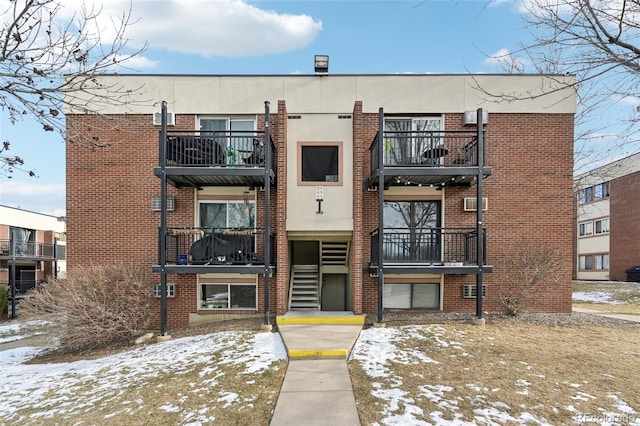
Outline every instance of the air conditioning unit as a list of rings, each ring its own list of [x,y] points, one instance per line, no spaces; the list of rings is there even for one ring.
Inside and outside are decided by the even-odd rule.
[[[161,203],[161,197],[157,196],[153,196],[151,202],[151,210],[155,212],[161,211],[162,206]],[[166,211],[167,211],[171,212],[175,210],[175,198],[173,197],[167,197],[166,200]]]
[[[465,197],[464,200],[464,205],[463,207],[464,211],[477,211],[477,198],[475,197]],[[482,201],[482,210],[485,211],[488,209],[488,198],[483,196]]]
[[[174,298],[176,294],[176,284],[174,283],[167,283],[166,286],[166,297]],[[161,292],[161,284],[156,284],[154,287],[154,295],[156,298],[160,298],[162,293]]]
[[[153,114],[153,125],[161,125],[162,123],[162,114],[159,112],[157,112]],[[175,114],[173,113],[167,113],[167,125],[170,126],[174,126],[175,124]]]
[[[464,284],[462,287],[462,297],[465,298],[476,298],[477,296],[477,288],[476,284]],[[487,297],[486,296],[486,285],[483,285],[482,288],[483,298]]]

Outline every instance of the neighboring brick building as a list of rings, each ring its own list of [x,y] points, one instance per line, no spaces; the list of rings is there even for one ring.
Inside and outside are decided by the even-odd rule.
[[[12,266],[14,266],[16,295],[20,296],[35,286],[37,282],[55,278],[64,278],[66,273],[66,262],[65,258],[66,240],[65,218],[25,210],[7,206],[0,206],[0,285],[4,285],[10,288],[12,283],[11,276]],[[15,265],[11,242],[12,237],[15,241]]]
[[[571,312],[572,191],[574,96],[555,92],[523,101],[492,102],[486,93],[532,94],[568,76],[502,75],[375,75],[203,76],[103,76],[102,83],[132,89],[130,107],[106,107],[101,117],[66,111],[67,125],[107,148],[89,149],[73,137],[67,143],[67,207],[70,269],[81,264],[132,261],[161,272],[164,264],[171,293],[168,302],[169,328],[232,316],[262,314],[266,301],[263,288],[268,284],[270,313],[279,315],[293,309],[314,309],[377,314],[380,285],[384,311],[402,309],[475,313],[476,301],[473,297],[482,251],[486,251],[483,282],[486,287],[484,311],[502,311],[497,291],[506,283],[503,254],[525,237],[539,245],[554,245],[564,260],[561,284],[547,291],[534,309],[547,312]],[[162,176],[167,177],[166,260],[158,252],[158,229],[161,224],[160,199]],[[478,246],[477,182],[479,177],[487,208],[483,215],[484,243]],[[160,135],[159,101],[168,102],[167,138]],[[485,126],[473,124],[479,107],[489,112]],[[158,152],[166,141],[166,167]]]
[[[626,270],[633,266],[640,265],[640,180],[640,152],[576,176],[575,183],[577,196],[576,245],[574,272],[575,278],[581,280],[604,280],[623,281],[627,279]]]

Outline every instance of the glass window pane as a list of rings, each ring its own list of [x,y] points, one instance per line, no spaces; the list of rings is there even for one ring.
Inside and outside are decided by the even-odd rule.
[[[201,307],[208,309],[227,309],[229,297],[227,284],[202,284],[201,289]]]
[[[255,203],[249,202],[245,205],[244,201],[239,203],[228,203],[228,227],[233,228],[253,228],[255,221],[254,217],[255,213]]]
[[[256,285],[230,285],[231,297],[231,309],[240,308],[247,308],[256,309]]]
[[[411,306],[411,284],[384,284],[383,307],[391,309],[395,308],[400,309],[409,309]]]
[[[413,284],[413,298],[412,302],[414,308],[422,308],[439,309],[439,299],[440,293],[439,288],[439,284]]]
[[[393,120],[385,120],[385,137],[384,156],[383,161],[385,165],[411,164],[413,161],[411,151],[411,138],[409,137],[412,125],[411,119],[395,119]]]
[[[200,203],[200,227],[217,228],[227,228],[227,207],[226,203]]]
[[[603,269],[608,270],[609,268],[609,254],[604,254],[603,257],[602,265]]]

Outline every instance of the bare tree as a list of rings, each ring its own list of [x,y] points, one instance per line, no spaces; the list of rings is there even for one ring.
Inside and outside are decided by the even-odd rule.
[[[56,0],[11,0],[0,5],[0,108],[7,113],[12,124],[30,116],[47,132],[57,131],[65,137],[63,109],[68,108],[85,113],[98,113],[105,104],[127,104],[132,90],[114,85],[105,87],[95,77],[106,72],[113,72],[146,49],[146,43],[141,49],[128,49],[124,31],[133,23],[130,8],[117,16],[106,16],[102,8],[83,6],[72,13],[68,13],[68,7]],[[24,164],[23,159],[5,154],[12,141],[3,141],[0,159],[0,173],[7,175],[17,166]],[[89,143],[94,143],[88,138],[84,138]]]
[[[506,72],[532,72],[558,75],[554,83],[536,93],[505,94],[484,92],[494,100],[509,101],[534,98],[565,90],[569,96],[575,91],[578,97],[578,112],[576,116],[576,170],[580,169],[588,163],[593,165],[596,151],[601,157],[623,148],[634,151],[639,148],[638,126],[640,119],[640,101],[638,89],[640,85],[640,2],[636,0],[526,0],[521,2],[521,14],[530,36],[529,40],[514,51],[505,51],[493,57]],[[603,123],[601,116],[613,107],[623,112],[613,120]],[[575,75],[575,82],[562,78],[566,74]],[[629,106],[625,112],[621,105]]]
[[[528,240],[523,238],[513,245],[506,248],[503,254],[505,261],[504,268],[506,272],[507,281],[498,291],[499,299],[507,314],[516,316],[536,304],[540,296],[551,287],[558,285],[560,281],[561,272],[564,261],[555,246],[541,244],[539,241]]]

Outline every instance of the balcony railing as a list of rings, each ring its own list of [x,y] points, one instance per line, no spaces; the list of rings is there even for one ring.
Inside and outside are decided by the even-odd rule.
[[[383,131],[382,140],[384,145],[382,163],[384,167],[472,167],[478,165],[477,148],[477,131],[468,131]],[[379,168],[379,138],[377,133],[370,147],[371,157],[371,174]],[[486,165],[486,144],[485,142],[484,163]]]
[[[196,167],[208,167],[212,166],[225,167],[265,167],[265,159],[266,151],[270,150],[272,160],[275,153],[275,145],[271,139],[265,144],[265,133],[261,131],[173,131],[167,134],[167,166]],[[275,161],[272,161],[271,169],[275,171]]]
[[[227,265],[231,264],[242,265],[264,265],[264,229],[258,228],[193,228],[168,228],[166,238],[166,260],[168,264],[187,265]],[[273,258],[265,264],[274,264],[273,256],[275,245],[275,237],[271,234],[269,242]]]
[[[15,252],[16,258],[31,258],[49,260],[54,260],[55,258],[54,245],[36,242],[25,242],[19,241],[15,243]],[[0,257],[5,258],[9,258],[12,256],[11,249],[11,244],[10,240],[0,240]]]
[[[382,237],[383,249],[383,263],[390,264],[415,264],[453,266],[477,265],[477,232],[475,228],[429,228],[412,230],[405,228],[384,228]],[[378,264],[378,253],[379,233],[377,229],[371,233],[371,264]],[[486,253],[486,238],[483,239],[483,243]],[[486,237],[486,229],[483,234]]]

